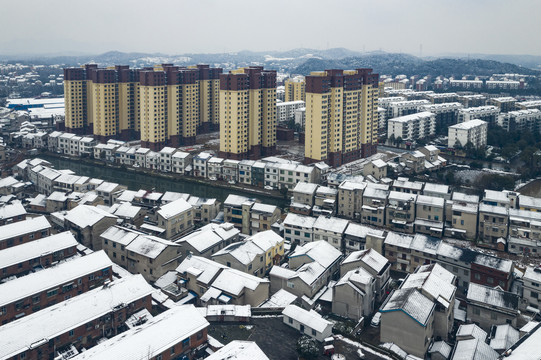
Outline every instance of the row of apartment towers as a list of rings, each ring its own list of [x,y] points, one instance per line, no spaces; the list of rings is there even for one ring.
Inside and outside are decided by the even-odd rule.
[[[233,159],[254,159],[275,154],[277,130],[276,111],[276,72],[258,67],[247,67],[223,73],[221,68],[211,68],[207,65],[184,67],[165,64],[139,69],[131,69],[127,66],[100,68],[93,63],[81,67],[64,69],[65,130],[79,135],[92,134],[101,141],[114,138],[124,140],[141,139],[141,146],[157,151],[166,146],[178,147],[195,144],[196,134],[220,130],[220,156]],[[306,104],[305,163],[324,161],[334,166],[374,154],[377,137],[377,122],[378,74],[372,74],[372,69],[360,69],[351,71],[331,70],[313,73],[301,84]]]

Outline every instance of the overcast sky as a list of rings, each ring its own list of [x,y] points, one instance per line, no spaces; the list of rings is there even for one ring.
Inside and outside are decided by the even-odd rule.
[[[0,54],[31,53],[101,53],[109,50],[148,52],[160,52],[168,54],[231,52],[242,50],[266,51],[271,50],[287,50],[300,47],[321,49],[339,47],[362,51],[382,50],[390,52],[402,52],[419,55],[422,43],[422,55],[449,53],[525,54],[541,55],[541,0],[276,0],[272,1],[250,0],[152,0],[148,1],[132,0],[5,0],[0,3],[1,19]]]

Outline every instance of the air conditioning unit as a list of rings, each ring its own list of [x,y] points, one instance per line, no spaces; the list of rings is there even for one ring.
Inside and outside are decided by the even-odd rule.
[[[95,324],[95,329],[99,329],[100,325],[98,323],[96,326]]]

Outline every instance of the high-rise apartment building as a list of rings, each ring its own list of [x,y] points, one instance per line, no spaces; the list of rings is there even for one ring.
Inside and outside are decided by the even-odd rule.
[[[305,95],[305,85],[306,83],[304,77],[298,75],[298,77],[286,79],[284,83],[285,91],[285,102],[300,101],[305,101],[306,96]]]
[[[315,72],[306,77],[306,113],[305,136],[305,163],[324,161],[333,167],[364,157],[370,156],[376,152],[378,124],[378,109],[379,75],[372,73],[372,69],[359,69],[355,70],[330,70]]]
[[[219,75],[223,70],[219,68],[211,68],[207,65],[199,65],[187,68],[166,64],[158,65],[152,68],[131,69],[127,66],[118,66],[107,68],[99,68],[93,63],[82,68],[72,68],[64,69],[65,79],[66,131],[82,134],[93,133],[100,141],[112,138],[131,139],[140,137],[143,145],[157,150],[166,145],[176,146],[194,144],[197,133],[201,131],[209,131],[219,128]]]
[[[276,71],[265,70],[261,67],[249,67],[231,71],[227,74],[220,74],[220,156],[235,159],[254,159],[275,154],[276,148]]]

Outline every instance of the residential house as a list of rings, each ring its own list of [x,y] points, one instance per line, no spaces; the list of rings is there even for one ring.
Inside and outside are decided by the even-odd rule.
[[[165,230],[165,239],[175,239],[192,230],[194,226],[194,212],[192,206],[184,199],[181,198],[170,203],[161,206],[157,211],[157,224]]]
[[[381,303],[388,293],[390,280],[391,280],[390,273],[391,264],[385,257],[375,250],[370,248],[371,249],[362,250],[353,252],[344,259],[340,266],[340,275],[343,276],[350,271],[358,268],[362,268],[375,278],[375,287],[374,291],[376,296],[376,302]]]
[[[233,243],[212,255],[213,260],[229,267],[263,278],[273,265],[278,264],[284,255],[283,238],[271,230],[267,230],[256,234],[248,238],[244,241]]]
[[[314,241],[322,240],[326,241],[333,246],[339,250],[341,250],[344,248],[343,244],[343,240],[344,234],[349,222],[348,220],[334,217],[327,217],[322,215],[317,218],[314,224],[313,229],[313,233]]]
[[[79,205],[66,213],[64,216],[64,225],[65,229],[71,231],[80,243],[96,251],[101,249],[102,243],[100,236],[105,230],[117,223],[118,217],[97,207],[85,205]]]
[[[96,252],[90,254],[22,277],[0,284],[0,307],[3,311],[0,315],[0,322],[4,324],[52,305],[92,289],[103,284],[107,280],[112,280],[112,263],[104,252]]]
[[[179,359],[200,356],[204,353],[203,349],[208,340],[207,334],[208,322],[192,304],[173,308],[150,319],[142,325],[129,329],[120,336],[114,337],[95,346],[72,358],[75,360],[98,359],[109,360],[112,354],[120,354],[128,358],[138,358],[142,352],[150,359]],[[173,327],[176,331],[170,331]]]
[[[239,160],[229,159],[225,159],[223,163],[222,170],[222,174],[223,180],[230,182],[234,182],[235,183],[239,181],[239,166],[240,162]]]
[[[370,249],[374,249],[382,254],[383,251],[383,243],[385,238],[383,230],[376,229],[363,225],[352,222],[350,222],[347,227],[344,233],[344,243],[346,255],[359,250]]]
[[[308,336],[321,342],[332,335],[333,323],[322,318],[323,317],[313,310],[307,311],[295,305],[289,305],[282,311],[283,317],[283,323],[297,330],[302,334]]]
[[[507,235],[508,237],[509,213],[509,209],[502,206],[489,205],[483,202],[484,203],[479,204],[479,221],[478,226],[479,232],[478,236],[481,241],[481,245],[501,250],[505,250]]]
[[[172,170],[172,157],[176,151],[176,149],[171,147],[163,147],[159,152],[159,169],[163,172],[171,172]]]
[[[432,339],[434,335],[434,316],[436,304],[431,300],[415,288],[396,289],[380,308],[381,315],[380,336],[380,343],[393,342],[407,353],[417,357],[424,358]]]
[[[37,217],[28,219],[0,226],[0,250],[23,244],[46,237],[50,235],[51,226],[45,216],[39,216]]]
[[[223,177],[222,172],[223,164],[225,159],[217,157],[213,157],[208,160],[207,165],[207,177],[212,180],[216,179],[220,179],[220,181]]]
[[[21,202],[17,201],[13,201],[12,203],[5,204],[0,207],[0,226],[21,221],[26,220],[27,212]]]
[[[285,268],[278,266],[273,266],[269,274],[271,285],[271,293],[273,294],[281,289],[285,289],[289,292],[297,296],[308,300],[313,298],[322,288],[328,284],[330,280],[337,277],[342,253],[324,240],[307,243],[302,246],[297,246],[291,255],[289,255],[289,268]]]
[[[351,319],[357,322],[364,317],[368,317],[373,313],[375,305],[375,294],[377,293],[376,284],[376,280],[368,271],[361,267],[359,267],[345,273],[336,283],[332,288],[332,313]]]
[[[193,157],[190,153],[177,150],[171,157],[171,163],[172,167],[171,171],[174,173],[183,174],[189,174],[192,169],[192,163]]]
[[[273,205],[264,204],[258,203],[254,203],[250,210],[250,234],[254,234],[271,229],[271,226],[281,218],[281,211],[277,206]]]
[[[181,245],[183,253],[187,256],[190,254],[197,256],[201,256],[210,259],[212,255],[227,246],[238,241],[240,232],[230,223],[226,223],[220,224],[208,224],[179,239],[176,242]]]
[[[314,216],[324,215],[327,216],[331,216],[335,214],[337,205],[337,197],[338,191],[337,189],[325,186],[319,186],[316,191],[314,199],[314,205],[312,211]]]
[[[387,227],[394,231],[399,231],[409,233],[414,233],[415,217],[415,211],[417,196],[416,194],[406,192],[390,191],[388,198],[388,204],[386,208],[385,223]]]
[[[541,268],[537,267],[527,266],[523,278],[522,276],[523,286],[523,300],[527,305],[536,309],[541,309]]]
[[[443,198],[423,195],[418,195],[417,200],[415,205],[416,207],[415,232],[429,235],[439,237],[443,236],[445,213],[445,201]]]
[[[292,244],[295,243],[298,245],[303,245],[304,243],[313,241],[313,228],[314,224],[317,219],[314,217],[296,214],[289,212],[283,222],[284,230],[284,237],[285,241]]]
[[[489,287],[482,285],[470,283],[467,295],[467,319],[481,327],[484,331],[489,331],[492,325],[506,324],[510,324],[517,327],[517,319],[520,313],[519,308],[519,296],[515,294],[496,288]]]
[[[59,350],[71,350],[72,355],[92,347],[105,337],[111,337],[119,333],[124,326],[126,319],[143,309],[152,310],[151,299],[151,294],[154,290],[142,277],[137,275],[131,277],[123,278],[83,294],[66,299],[52,305],[48,308],[26,316],[9,324],[4,325],[0,329],[3,344],[0,348],[0,358],[5,359],[10,358],[25,359],[53,358],[58,355]]]
[[[369,176],[369,175],[373,177],[377,180],[379,180],[385,177],[387,177],[387,163],[381,159],[377,159],[367,163],[363,168],[363,175],[365,176]]]
[[[337,214],[342,217],[354,220],[360,220],[363,202],[363,192],[367,185],[363,182],[355,182],[346,180],[339,185],[338,190],[338,197],[337,195],[338,203]]]
[[[216,198],[202,198],[194,196],[190,196],[187,200],[192,207],[194,212],[194,222],[205,224],[209,223],[216,218],[220,210],[220,204]]]
[[[207,178],[207,170],[208,162],[213,155],[207,152],[202,152],[193,157],[193,175],[197,177],[200,177]]]
[[[367,184],[362,195],[362,200],[361,223],[374,226],[381,227],[385,227],[385,219],[388,193],[389,195],[388,185]]]
[[[0,280],[13,276],[18,276],[28,274],[36,269],[47,268],[64,259],[68,258],[77,254],[77,247],[78,243],[70,232],[63,232],[57,234],[39,239],[32,242],[9,248],[0,251]]]

